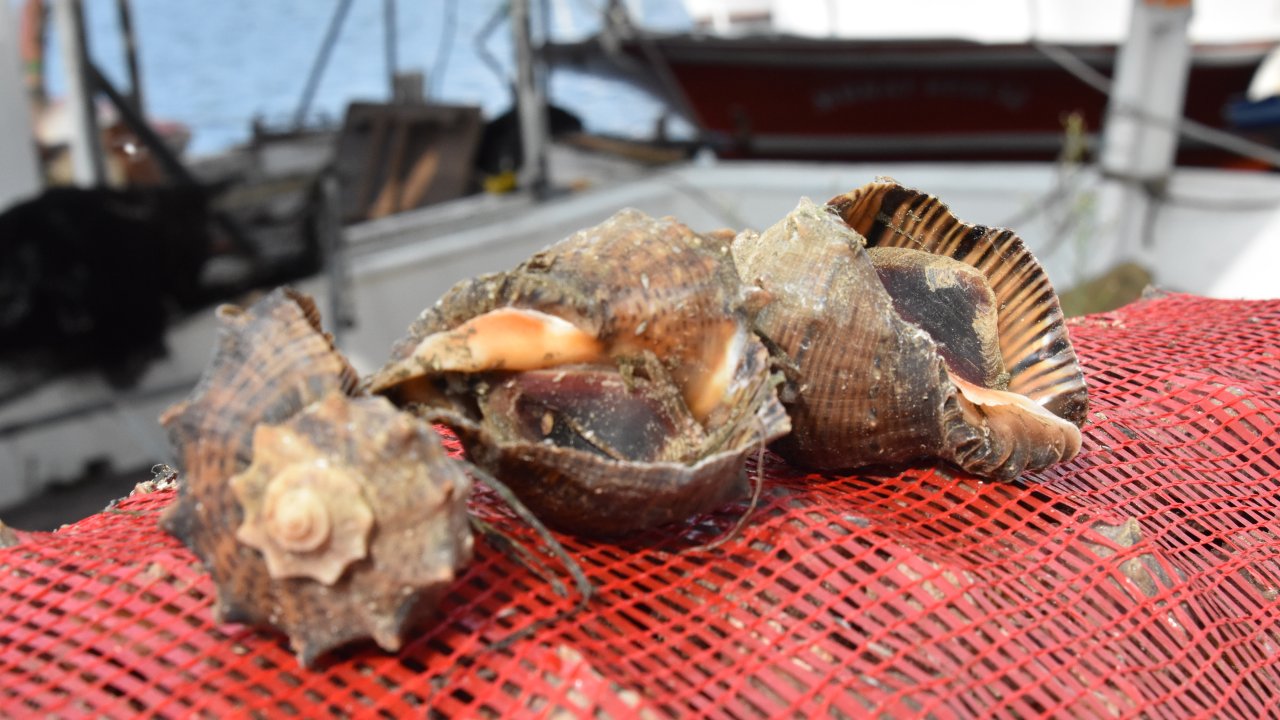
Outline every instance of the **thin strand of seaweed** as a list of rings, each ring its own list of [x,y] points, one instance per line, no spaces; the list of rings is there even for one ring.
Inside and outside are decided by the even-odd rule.
[[[570,575],[580,595],[579,601],[574,607],[560,611],[551,617],[542,619],[514,632],[485,648],[485,652],[501,650],[547,626],[557,623],[586,609],[594,592],[594,588],[580,565],[563,546],[506,485],[488,473],[474,466],[468,466],[468,472],[495,492],[519,518],[533,528]],[[547,567],[539,561],[543,568]]]
[[[755,472],[751,475],[753,487],[751,498],[747,508],[731,529],[720,537],[708,543],[691,548],[684,552],[703,552],[713,550],[727,543],[739,534],[756,509],[763,489],[763,468],[766,432],[762,419],[757,416],[756,420],[758,432],[758,439]]]

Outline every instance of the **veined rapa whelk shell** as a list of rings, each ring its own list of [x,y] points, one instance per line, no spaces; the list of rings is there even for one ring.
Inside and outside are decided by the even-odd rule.
[[[386,650],[396,650],[410,631],[421,625],[472,551],[465,504],[470,482],[457,463],[448,458],[430,426],[377,397],[352,397],[358,378],[321,328],[314,302],[299,293],[279,289],[246,310],[223,306],[218,347],[197,388],[188,399],[169,409],[162,418],[184,467],[178,501],[162,516],[163,527],[186,543],[207,566],[216,587],[219,620],[275,627],[287,634],[302,663],[308,665],[329,650],[355,640],[371,638]]]
[[[698,235],[680,223],[625,209],[598,226],[581,231],[535,255],[511,271],[459,283],[419,318],[385,367],[369,379],[370,388],[456,428],[472,460],[498,475],[546,522],[570,531],[589,534],[615,534],[677,520],[710,509],[745,491],[744,459],[756,447],[786,433],[789,424],[774,392],[767,351],[751,333],[750,314],[762,297],[740,283],[725,241]]]
[[[1031,399],[1019,392],[1026,366],[1020,357],[997,354],[1006,344],[996,314],[1003,300],[1000,289],[966,264],[924,253],[878,252],[878,263],[863,245],[867,242],[830,209],[804,200],[788,217],[761,234],[744,232],[734,241],[734,256],[744,280],[758,285],[774,299],[757,315],[756,328],[779,353],[789,379],[783,395],[794,430],[777,444],[781,452],[798,463],[815,468],[844,468],[940,457],[983,476],[1010,477],[1072,457],[1079,449],[1078,427],[1043,406],[1065,407],[1052,396]],[[934,322],[939,306],[952,310],[949,320]],[[1081,378],[1068,391],[1083,387]]]
[[[1007,389],[1080,427],[1085,421],[1089,399],[1084,377],[1072,346],[1057,295],[1044,270],[1019,237],[1010,230],[970,224],[959,220],[939,198],[883,179],[832,199],[828,203],[851,227],[865,238],[868,248],[907,248],[954,260],[977,269],[987,281],[997,306],[997,338],[1002,360],[1008,372]]]

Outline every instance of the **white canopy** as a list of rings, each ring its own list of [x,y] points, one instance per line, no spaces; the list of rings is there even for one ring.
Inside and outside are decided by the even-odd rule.
[[[773,32],[818,37],[828,36],[858,38],[956,37],[987,42],[1020,42],[1032,39],[1065,43],[1119,43],[1127,33],[1131,4],[1130,0],[903,0],[887,3],[882,0],[685,0],[685,6],[695,21],[718,32],[759,29],[762,15],[767,15]],[[1189,32],[1193,43],[1225,43],[1280,40],[1280,0],[1198,0],[1193,3],[1193,18]]]

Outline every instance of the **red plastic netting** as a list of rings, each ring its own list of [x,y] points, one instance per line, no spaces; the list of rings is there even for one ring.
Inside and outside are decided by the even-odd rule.
[[[614,544],[563,539],[598,589],[589,609],[498,651],[485,646],[575,605],[530,567],[486,543],[438,615],[439,623],[396,657],[358,646],[338,653],[319,671],[303,671],[276,634],[211,623],[212,586],[190,552],[156,527],[157,514],[173,497],[169,491],[141,494],[56,534],[21,534],[21,543],[0,553],[0,711],[13,715],[318,716],[364,714],[470,717],[567,711],[596,717],[719,716],[1033,716],[1257,717],[1280,714],[1280,518],[1280,302],[1249,303],[1171,296],[1075,322],[1071,330],[1090,382],[1093,407],[1082,453],[1073,462],[1016,484],[992,483],[921,465],[901,475],[807,476],[766,455],[766,496],[742,533],[717,551],[692,550],[733,526],[745,503],[688,524]],[[537,541],[490,497],[475,499],[474,512],[531,545]]]

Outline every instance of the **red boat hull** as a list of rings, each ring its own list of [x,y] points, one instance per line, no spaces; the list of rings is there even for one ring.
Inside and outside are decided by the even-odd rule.
[[[666,64],[667,95],[676,95],[705,135],[725,156],[859,160],[1053,159],[1063,147],[1065,118],[1078,112],[1088,133],[1096,133],[1103,123],[1107,97],[1061,67],[1033,45],[990,45],[960,41],[853,41],[795,38],[718,38],[678,35],[631,41],[622,47],[642,67]],[[1243,93],[1268,46],[1196,47],[1186,95],[1185,115],[1211,126],[1223,128],[1225,104]],[[1102,75],[1111,76],[1116,47],[1070,47],[1071,52]],[[1183,163],[1222,164],[1232,160],[1226,153],[1184,141],[1179,159]]]

